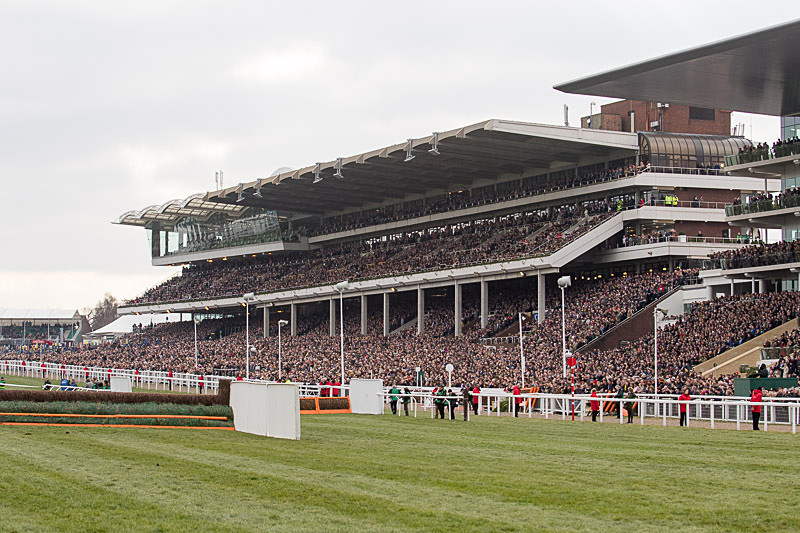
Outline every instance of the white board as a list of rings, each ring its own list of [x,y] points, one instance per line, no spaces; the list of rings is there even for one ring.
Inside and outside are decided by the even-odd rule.
[[[258,435],[299,440],[300,436],[300,420],[299,387],[295,384],[269,384],[235,381],[231,383],[230,404],[233,410],[235,430]]]
[[[350,398],[351,412],[355,414],[383,414],[384,410],[384,398],[379,394],[383,392],[383,380],[379,379],[352,379],[350,383]]]
[[[132,392],[132,385],[131,378],[126,376],[112,376],[110,380],[110,390],[113,392]]]

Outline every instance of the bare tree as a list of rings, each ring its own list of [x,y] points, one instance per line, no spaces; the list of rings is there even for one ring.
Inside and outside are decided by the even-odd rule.
[[[118,300],[114,296],[107,292],[102,299],[97,303],[89,316],[92,330],[96,330],[114,321],[117,317]]]

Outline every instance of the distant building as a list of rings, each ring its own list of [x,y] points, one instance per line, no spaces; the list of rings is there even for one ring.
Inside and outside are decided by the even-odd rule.
[[[731,131],[731,111],[657,102],[648,102],[632,100],[623,100],[600,106],[600,113],[581,118],[581,127],[614,131],[636,132],[651,131],[673,133],[714,135],[729,136]]]

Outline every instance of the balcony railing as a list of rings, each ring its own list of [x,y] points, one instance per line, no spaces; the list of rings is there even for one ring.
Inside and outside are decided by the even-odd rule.
[[[758,201],[735,205],[730,205],[726,206],[726,216],[733,216],[760,213],[782,209],[800,207],[800,195],[792,194],[787,195],[782,194],[770,199],[766,199]]]

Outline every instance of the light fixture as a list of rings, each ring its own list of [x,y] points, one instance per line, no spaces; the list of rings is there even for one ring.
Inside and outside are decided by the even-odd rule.
[[[344,177],[342,173],[342,158],[341,157],[337,159],[336,167],[336,171],[333,176],[339,179],[343,179]]]
[[[236,202],[238,203],[243,201],[244,200],[243,189],[243,184],[240,183],[237,189],[237,194],[238,196]]]
[[[432,148],[428,150],[429,153],[436,156],[440,155],[440,153],[438,150],[438,132],[433,132],[433,143]]]
[[[404,160],[404,162],[408,162],[414,159],[415,157],[412,152],[413,148],[413,139],[409,138],[407,144],[407,154]]]
[[[257,181],[257,185],[256,192],[252,195],[259,198],[262,198],[262,195],[261,190],[262,184],[260,179],[258,179]]]
[[[315,166],[314,173],[314,178],[313,182],[314,184],[318,183],[322,181],[322,177],[320,175],[321,163],[317,162]]]

